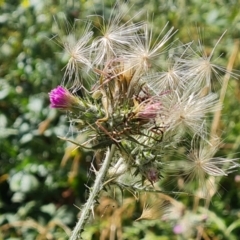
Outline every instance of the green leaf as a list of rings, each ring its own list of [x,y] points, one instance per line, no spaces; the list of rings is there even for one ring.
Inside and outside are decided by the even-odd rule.
[[[6,81],[5,79],[0,78],[0,99],[4,99],[10,92],[10,86]]]
[[[37,189],[39,185],[39,182],[35,176],[31,174],[24,174],[22,177],[20,186],[20,190],[25,193],[33,191]]]

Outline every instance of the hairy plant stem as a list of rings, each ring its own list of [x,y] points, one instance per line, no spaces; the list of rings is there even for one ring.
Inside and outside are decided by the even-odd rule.
[[[101,167],[96,176],[96,178],[93,186],[90,192],[89,198],[83,207],[81,213],[81,215],[74,229],[70,238],[70,240],[75,240],[80,239],[82,233],[85,225],[90,216],[92,210],[97,197],[102,189],[105,177],[110,164],[110,163],[115,151],[116,145],[113,144],[108,150],[106,154],[106,156]]]

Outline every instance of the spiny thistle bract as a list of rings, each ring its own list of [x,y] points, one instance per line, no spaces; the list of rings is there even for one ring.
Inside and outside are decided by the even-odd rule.
[[[208,191],[207,183],[208,176],[226,176],[230,169],[238,168],[237,159],[214,158],[217,148],[210,143],[206,120],[209,113],[221,110],[217,94],[212,92],[211,83],[214,77],[225,71],[223,68],[211,63],[212,54],[208,57],[201,57],[193,48],[193,43],[177,46],[170,43],[175,31],[166,25],[153,43],[153,30],[146,23],[142,22],[135,24],[132,18],[123,24],[124,14],[121,10],[121,6],[117,4],[108,22],[102,17],[103,26],[94,28],[95,21],[91,22],[91,16],[84,25],[83,33],[78,40],[71,30],[62,44],[70,56],[66,69],[63,82],[70,90],[60,85],[50,92],[51,107],[66,110],[79,133],[87,135],[87,141],[79,143],[69,139],[79,147],[105,152],[110,146],[115,145],[116,150],[112,157],[105,180],[109,184],[115,184],[120,187],[139,189],[146,186],[154,189],[154,185],[162,177],[162,173],[177,177],[177,172],[186,178],[186,182],[196,181],[204,192]],[[185,148],[186,156],[180,159],[172,159],[165,157],[176,150],[176,146]],[[100,30],[99,36],[94,38],[93,30]],[[72,93],[75,89],[79,90],[80,96]],[[190,144],[185,144],[190,135],[192,139]]]

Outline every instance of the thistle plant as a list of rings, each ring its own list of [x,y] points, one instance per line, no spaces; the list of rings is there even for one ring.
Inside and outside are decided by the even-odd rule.
[[[202,191],[203,197],[207,197],[211,187],[208,183],[212,177],[226,176],[239,166],[236,159],[215,157],[219,144],[211,139],[217,137],[209,135],[209,114],[220,110],[222,106],[219,102],[218,95],[211,86],[213,81],[219,78],[228,71],[212,62],[213,54],[218,42],[209,56],[207,56],[202,45],[196,47],[194,42],[183,44],[174,39],[175,30],[166,24],[155,39],[153,31],[159,32],[159,28],[153,30],[147,22],[134,23],[134,18],[124,21],[125,17],[119,2],[113,10],[109,20],[98,16],[90,16],[87,20],[82,21],[84,30],[81,36],[77,37],[74,31],[60,38],[61,45],[69,55],[69,59],[63,79],[62,85],[55,88],[49,94],[52,108],[57,108],[65,111],[79,134],[86,136],[86,142],[79,142],[72,138],[66,139],[81,149],[86,149],[95,152],[100,152],[103,158],[101,168],[95,171],[96,176],[95,183],[89,189],[89,197],[86,203],[82,208],[80,218],[71,236],[71,240],[79,239],[90,216],[97,202],[101,191],[107,186],[114,186],[124,190],[161,192],[161,181],[166,177],[176,178],[181,175],[184,179],[186,188],[183,190],[194,194],[197,189]],[[196,189],[187,189],[188,183],[196,182]]]

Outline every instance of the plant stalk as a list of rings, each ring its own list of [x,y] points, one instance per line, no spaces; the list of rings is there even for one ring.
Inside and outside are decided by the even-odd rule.
[[[80,239],[82,233],[85,225],[90,216],[92,209],[93,209],[96,198],[99,194],[102,189],[104,180],[111,161],[115,151],[116,145],[113,144],[108,150],[106,154],[106,156],[101,167],[96,176],[96,178],[93,186],[90,193],[89,197],[82,210],[81,215],[74,229],[70,238],[70,240],[75,240]]]

